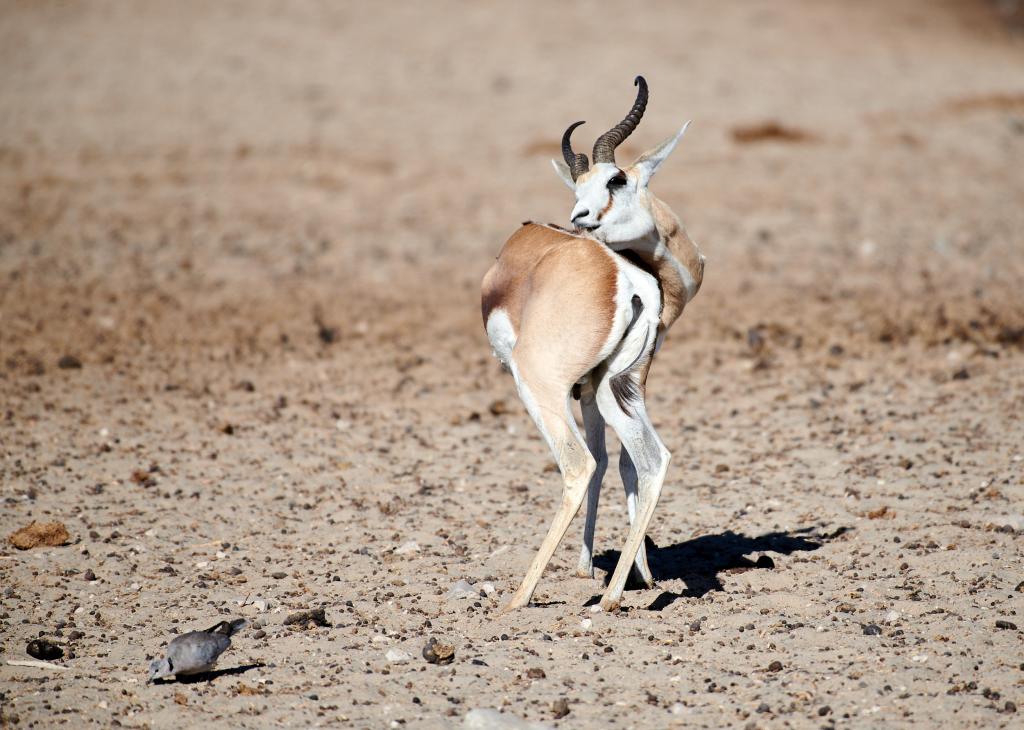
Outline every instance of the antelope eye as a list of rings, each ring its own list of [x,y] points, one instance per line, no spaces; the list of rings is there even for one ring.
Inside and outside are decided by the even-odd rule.
[[[626,186],[627,180],[623,173],[619,173],[614,176],[610,178],[607,184],[609,188],[616,188]]]

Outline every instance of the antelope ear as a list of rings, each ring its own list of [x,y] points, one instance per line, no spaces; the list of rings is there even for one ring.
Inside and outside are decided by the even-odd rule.
[[[571,190],[575,191],[576,187],[576,183],[573,180],[568,166],[563,160],[551,159],[551,162],[556,172],[563,181]]]
[[[661,164],[672,152],[690,124],[688,120],[676,134],[641,155],[633,164],[631,168],[634,172],[640,187],[646,186]]]

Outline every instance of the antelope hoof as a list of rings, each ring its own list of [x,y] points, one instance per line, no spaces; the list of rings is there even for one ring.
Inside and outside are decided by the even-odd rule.
[[[618,610],[620,607],[620,599],[610,599],[606,597],[601,599],[600,605],[602,610],[607,613]]]
[[[581,565],[576,569],[576,576],[582,578],[594,579],[595,575],[594,570],[592,566],[588,567]]]
[[[530,600],[523,600],[519,595],[513,595],[511,599],[500,610],[497,614],[498,617],[503,616],[515,610],[527,606]]]

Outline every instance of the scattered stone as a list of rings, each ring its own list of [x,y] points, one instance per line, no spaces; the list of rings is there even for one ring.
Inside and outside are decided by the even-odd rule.
[[[1020,581],[1015,588],[1015,592],[1024,592],[1024,581]]]
[[[551,708],[555,719],[562,719],[570,713],[569,704],[566,698],[562,697],[554,701]]]
[[[895,512],[890,509],[886,504],[876,509],[863,513],[863,516],[873,520],[878,519],[891,519],[895,517]]]
[[[1009,714],[1016,713],[1017,707],[1015,703],[1011,701],[1006,701],[1006,702],[1002,710],[1002,712]]]
[[[761,714],[768,713],[772,710],[767,703],[763,702],[756,708],[756,712]]]
[[[755,561],[755,567],[761,569],[775,569],[775,562],[770,556],[766,555],[762,555]]]
[[[527,670],[527,677],[531,679],[542,679],[546,678],[546,673],[542,668],[538,667],[534,667]]]
[[[82,363],[78,357],[69,354],[63,356],[59,359],[57,364],[60,369],[82,369]]]
[[[270,575],[272,578],[278,580],[284,579],[288,576],[285,572],[281,571],[276,571]]]
[[[882,635],[882,630],[877,624],[869,624],[863,625],[862,630],[864,635],[871,636]]]
[[[493,584],[489,582],[484,582],[480,587],[481,593],[486,596],[491,596],[496,592],[496,588]]]
[[[287,626],[292,625],[302,628],[308,628],[311,626],[329,627],[331,625],[327,622],[324,608],[313,609],[300,611],[293,613],[286,617],[283,624]]]
[[[410,662],[413,658],[411,654],[402,650],[393,648],[388,650],[385,655],[386,660],[390,663],[395,664],[404,664]]]
[[[452,663],[454,660],[455,651],[452,645],[440,643],[436,638],[431,637],[427,642],[422,651],[422,656],[427,662],[438,665],[446,665]]]
[[[894,610],[890,610],[885,616],[884,620],[888,623],[894,623],[899,620],[901,615],[898,611]]]
[[[52,661],[62,658],[64,655],[63,649],[59,646],[45,639],[37,639],[29,642],[26,648],[26,653],[33,658],[46,661]]]
[[[31,549],[40,546],[61,546],[70,542],[71,536],[62,522],[41,523],[33,522],[8,536],[8,542],[16,548],[22,550]]]
[[[489,406],[489,410],[492,415],[498,416],[510,413],[510,408],[504,400],[499,399],[492,402]]]
[[[259,612],[263,612],[267,611],[271,604],[268,600],[260,598],[252,601],[251,605]]]
[[[1017,625],[1009,621],[1003,620],[996,620],[995,625],[997,629],[1013,630],[1017,630]]]
[[[460,599],[470,597],[476,597],[479,595],[477,590],[472,584],[461,578],[449,591],[447,595],[447,599]]]
[[[767,668],[767,671],[772,672],[778,672],[783,669],[783,665],[780,660],[775,660],[770,663]]]
[[[826,705],[818,708],[817,714],[822,717],[826,716],[832,712],[830,706]]]
[[[956,370],[952,375],[952,380],[965,380],[970,378],[970,374],[966,367]]]
[[[580,623],[581,629],[588,631],[592,628],[593,624],[592,620],[588,618],[583,618]]]
[[[97,577],[92,569],[87,569],[83,574],[83,580],[90,582],[97,580]]]

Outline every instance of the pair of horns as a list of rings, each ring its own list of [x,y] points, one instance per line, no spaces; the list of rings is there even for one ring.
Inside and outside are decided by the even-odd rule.
[[[648,86],[643,76],[636,76],[634,83],[638,88],[637,96],[629,112],[623,120],[598,138],[593,147],[593,163],[610,163],[615,164],[614,151],[636,128],[644,113],[648,100]],[[578,154],[573,151],[570,140],[573,131],[585,122],[581,121],[569,125],[562,138],[562,153],[574,181],[583,173],[589,170],[589,161],[585,154]]]

